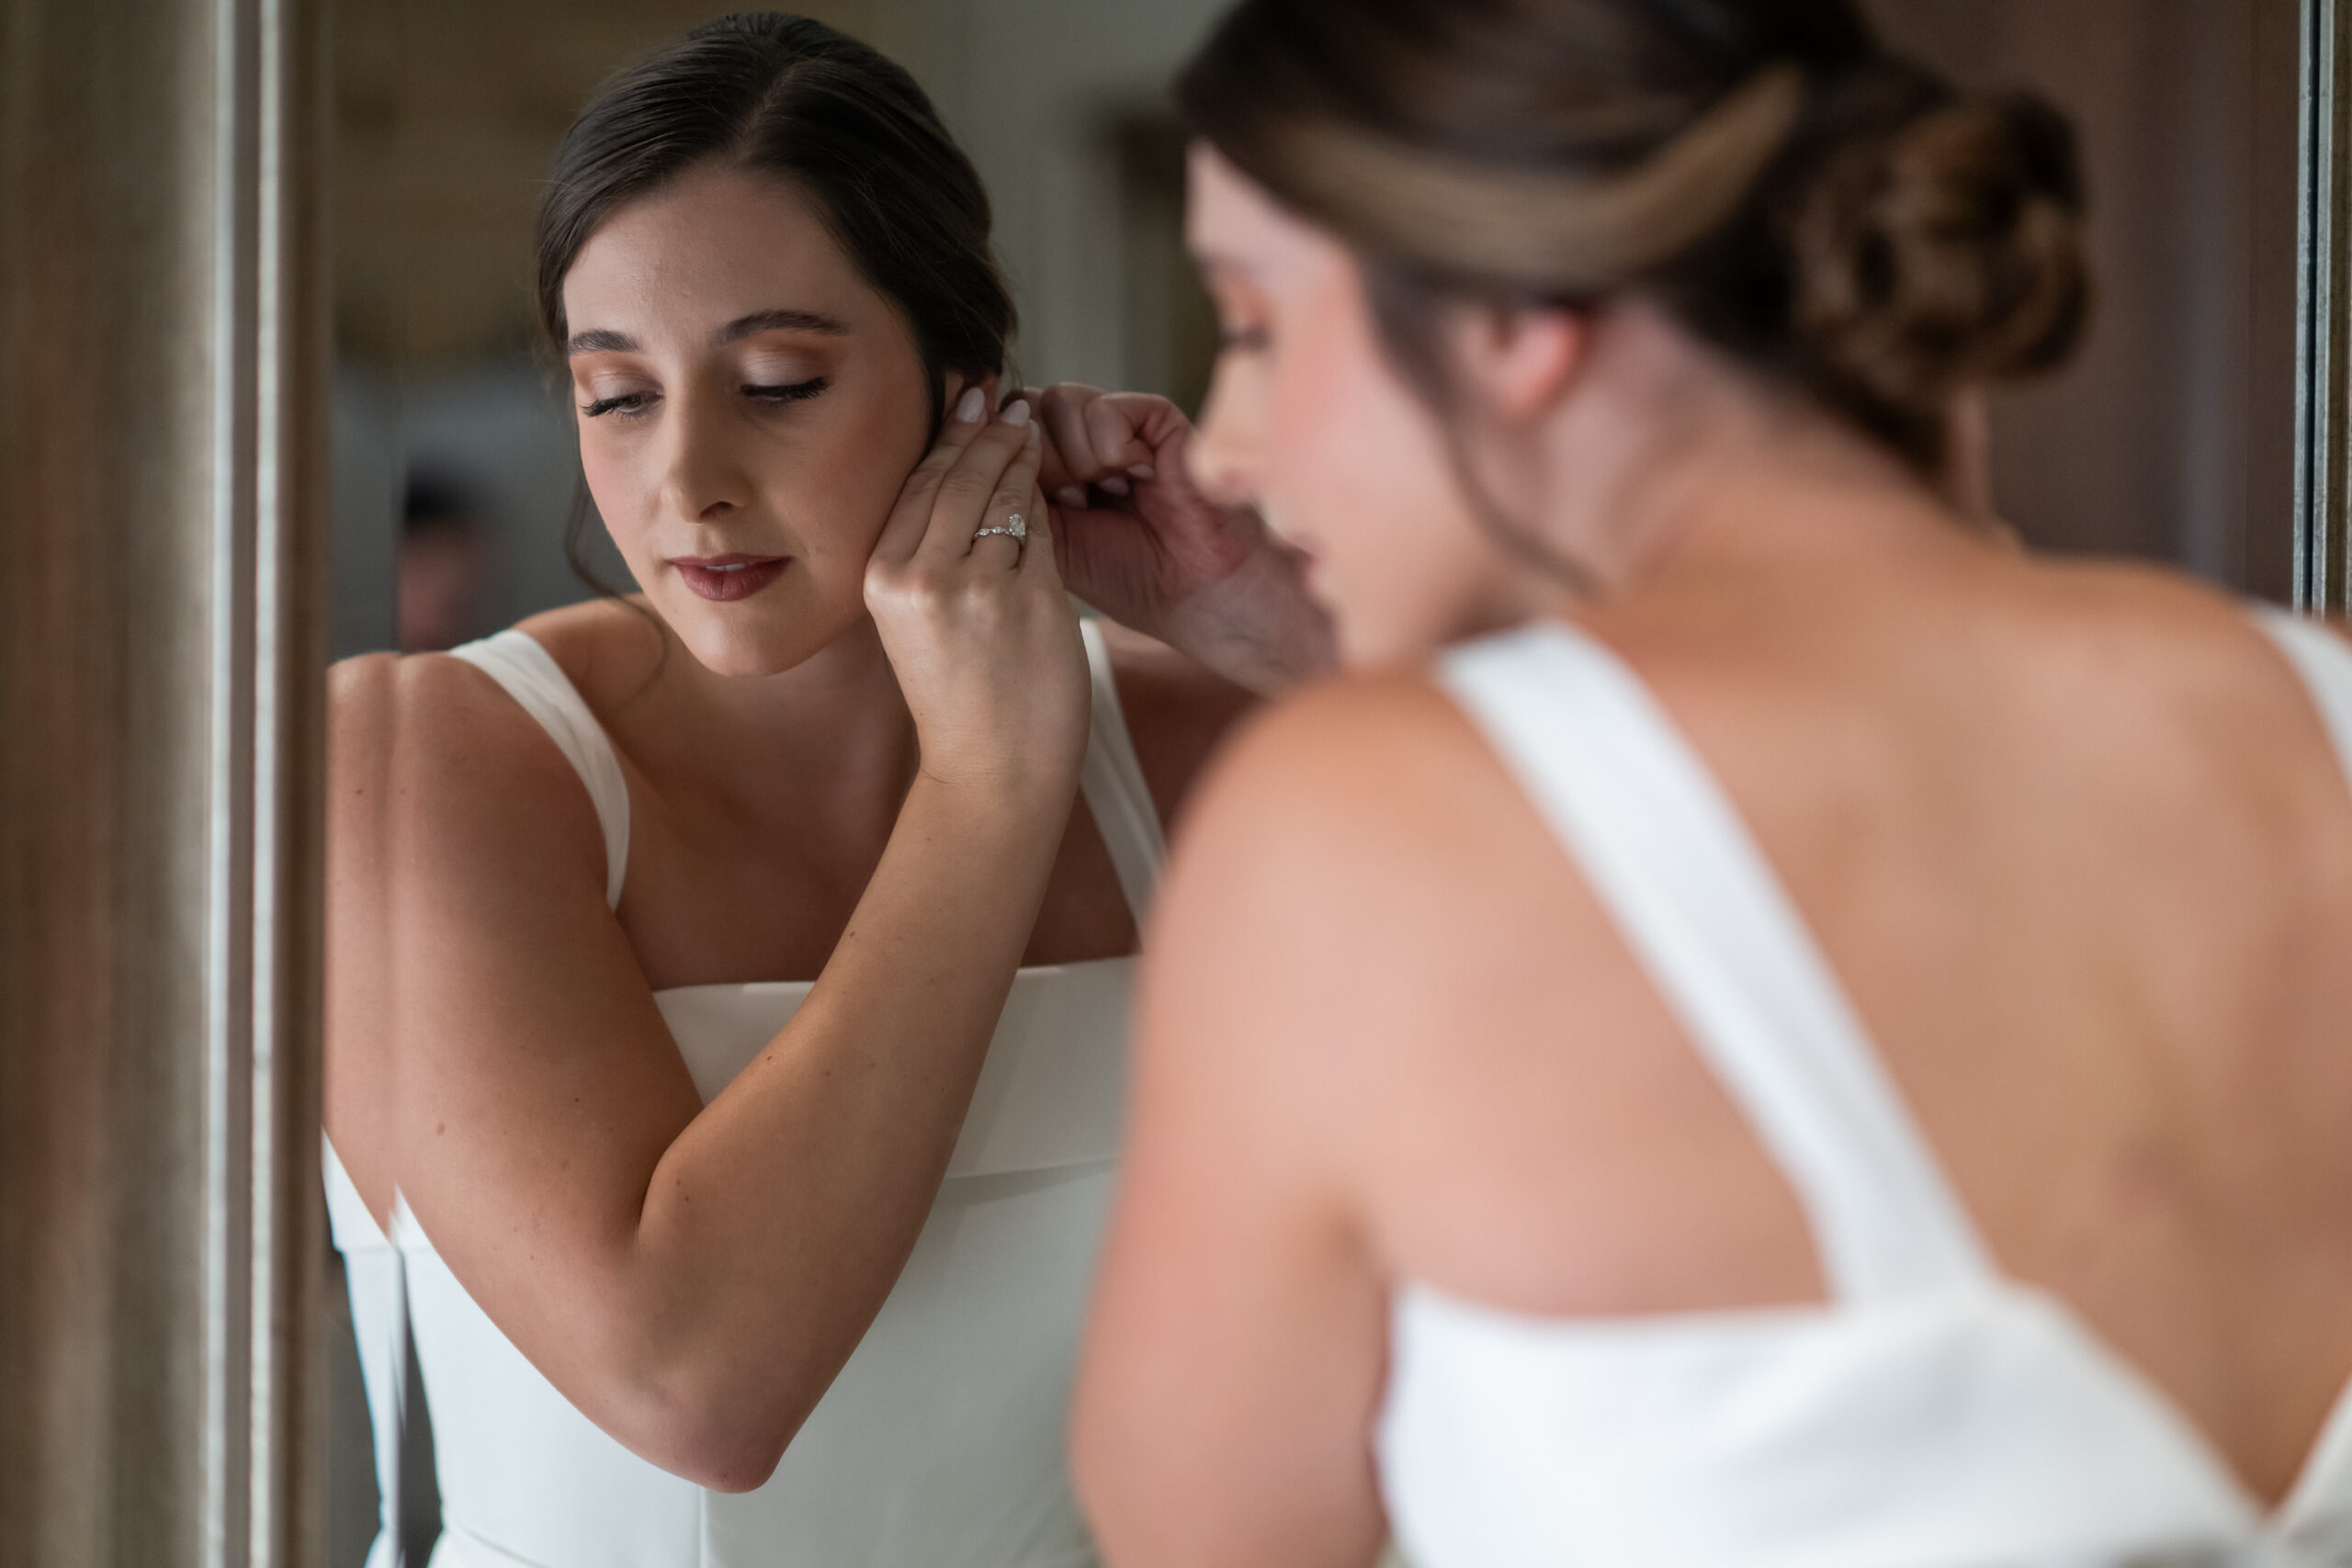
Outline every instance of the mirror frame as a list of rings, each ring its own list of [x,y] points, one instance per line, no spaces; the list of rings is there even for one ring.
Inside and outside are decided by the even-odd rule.
[[[2352,424],[2352,215],[2346,207],[2352,191],[2352,18],[2346,16],[2346,0],[2302,0],[2301,20],[2301,73],[2300,130],[2294,587],[2294,606],[2309,614],[2343,615],[2352,606],[2352,552],[2347,552],[2347,502],[2352,501],[2352,470],[2347,470],[2347,426]]]

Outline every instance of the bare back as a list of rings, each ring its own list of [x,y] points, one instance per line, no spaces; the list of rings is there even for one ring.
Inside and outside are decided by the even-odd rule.
[[[2040,564],[1957,543],[1926,559],[1859,564],[1835,581],[1672,580],[1586,621],[1648,685],[1724,785],[1810,928],[2003,1269],[2053,1292],[2174,1398],[2262,1498],[2286,1490],[2352,1365],[2352,1054],[2342,1049],[2342,953],[2352,950],[2352,792],[2305,689],[2238,605],[2152,571]],[[1295,931],[1310,970],[1279,990],[1316,998],[1315,1015],[1265,1021],[1311,1038],[1287,1092],[1313,1108],[1312,1153],[1347,1172],[1379,1272],[1531,1314],[1608,1317],[1820,1301],[1825,1286],[1799,1203],[1529,801],[1465,718],[1426,685],[1395,682],[1331,690],[1275,720],[1234,767],[1278,799],[1262,844],[1306,891],[1264,918]]]
[[[2287,1491],[2352,1365],[2352,1055],[2342,1050],[2343,953],[2352,949],[2352,791],[2305,685],[2240,605],[2161,572],[2032,561],[1937,528],[1880,551],[1838,546],[1835,574],[1778,537],[1781,564],[1671,572],[1582,621],[1650,690],[1746,820],[2003,1272],[2050,1291],[2178,1405],[2257,1498]],[[1308,1359],[1284,1393],[1327,1379],[1331,1465],[1379,1402],[1385,1291],[1405,1280],[1529,1314],[1601,1320],[1821,1302],[1827,1293],[1804,1210],[1534,806],[1464,713],[1423,679],[1383,676],[1310,693],[1248,734],[1207,793],[1157,942],[1161,974],[1217,974],[1216,995],[1145,988],[1146,1024],[1207,1060],[1147,1059],[1133,1179],[1162,1243],[1216,1214],[1244,1276],[1283,1282],[1289,1305],[1208,1343],[1218,1354]],[[1156,1124],[1226,1137],[1226,1164],[1206,1171]],[[1167,1286],[1169,1266],[1114,1257],[1112,1275],[1133,1292]],[[1189,1333],[1133,1299],[1121,1303],[1125,1333]]]

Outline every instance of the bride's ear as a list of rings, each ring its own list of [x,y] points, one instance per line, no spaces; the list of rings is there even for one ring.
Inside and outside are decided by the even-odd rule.
[[[967,387],[977,385],[992,388],[999,379],[994,375],[974,378],[963,371],[951,369],[943,373],[943,395],[940,406],[943,412],[952,410]],[[995,412],[992,400],[989,412]]]
[[[1541,415],[1567,392],[1581,367],[1589,339],[1588,313],[1555,306],[1515,306],[1474,305],[1459,312],[1453,335],[1456,375],[1479,401],[1510,420]]]

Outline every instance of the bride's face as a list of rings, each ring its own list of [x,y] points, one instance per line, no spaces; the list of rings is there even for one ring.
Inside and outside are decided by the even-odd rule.
[[[859,276],[806,198],[783,181],[711,165],[691,171],[614,213],[583,246],[563,282],[569,367],[585,477],[605,524],[651,604],[701,662],[722,674],[772,674],[805,660],[864,617],[865,565],[907,475],[923,454],[933,401],[915,342],[899,310]]]
[[[1358,263],[1339,241],[1287,212],[1214,151],[1197,146],[1192,157],[1188,238],[1224,324],[1224,341],[1191,457],[1195,479],[1220,500],[1260,506],[1272,528],[1309,556],[1308,587],[1333,615],[1342,662],[1361,668],[1416,664],[1442,644],[1496,622],[1498,605],[1519,595],[1511,568],[1464,504],[1439,422],[1381,351]]]

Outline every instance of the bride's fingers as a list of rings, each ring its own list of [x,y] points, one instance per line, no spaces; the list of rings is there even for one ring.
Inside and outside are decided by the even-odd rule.
[[[1026,402],[1017,399],[967,446],[955,465],[943,476],[933,500],[930,524],[916,556],[944,566],[969,555],[978,531],[992,519],[1018,510],[1035,491],[1041,448],[1040,431]]]
[[[1094,400],[1085,411],[1091,447],[1102,468],[1136,479],[1151,479],[1156,472],[1151,424],[1174,412],[1166,400],[1115,393]]]
[[[1008,570],[1017,568],[1035,541],[1049,535],[1047,511],[1033,468],[1029,475],[1026,491],[1017,489],[1023,476],[1018,463],[1002,478],[970,546],[971,558],[993,562]]]
[[[1033,491],[1030,507],[1024,513],[1028,520],[1027,534],[1016,569],[1022,578],[1057,592],[1060,591],[1060,575],[1056,556],[1056,536],[1042,491]]]
[[[990,397],[987,383],[976,383],[963,389],[956,402],[948,409],[936,445],[910,474],[873,551],[878,560],[903,562],[912,558],[929,529],[941,485],[986,427]]]
[[[1093,389],[1064,384],[1049,389],[1040,406],[1057,453],[1063,459],[1062,472],[1054,476],[1061,484],[1081,486],[1096,479],[1104,469],[1094,446],[1088,412],[1090,406],[1100,400],[1100,394]]]

